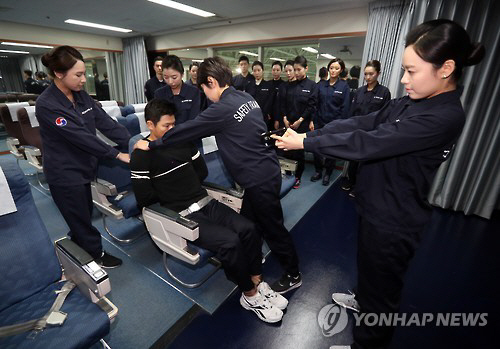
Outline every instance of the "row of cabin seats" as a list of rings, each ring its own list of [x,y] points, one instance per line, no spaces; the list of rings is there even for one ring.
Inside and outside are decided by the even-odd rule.
[[[1,93],[0,96],[0,103],[10,103],[36,101],[37,97],[39,96],[38,94],[24,93]]]
[[[8,135],[7,144],[10,153],[15,156],[17,160],[25,159],[36,169],[37,173],[43,173],[42,160],[42,156],[43,148],[39,128],[38,120],[36,119],[34,102],[22,102],[20,103],[10,103],[0,104],[0,120],[4,125]],[[111,101],[103,101],[98,103],[105,106],[102,108],[113,118],[126,124],[126,120],[120,111],[122,107],[127,114],[129,109],[126,109],[121,102]]]

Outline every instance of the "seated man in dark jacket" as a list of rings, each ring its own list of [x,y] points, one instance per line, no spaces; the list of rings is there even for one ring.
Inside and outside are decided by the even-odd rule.
[[[228,279],[236,283],[243,293],[239,301],[245,309],[254,311],[260,319],[266,322],[279,322],[288,303],[284,297],[272,291],[268,284],[262,281],[261,240],[255,229],[254,224],[225,205],[208,196],[207,192],[200,184],[207,175],[207,167],[197,148],[191,144],[179,144],[174,146],[161,146],[149,151],[137,149],[132,153],[130,164],[133,188],[139,207],[147,206],[158,202],[163,206],[175,211],[199,224],[199,237],[194,243],[201,247],[214,252],[221,262]],[[151,133],[145,140],[152,141],[159,139],[175,125],[175,105],[164,100],[155,98],[148,103],[145,109],[145,120]]]

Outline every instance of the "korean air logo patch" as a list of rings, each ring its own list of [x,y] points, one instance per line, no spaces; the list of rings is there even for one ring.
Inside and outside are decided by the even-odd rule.
[[[67,125],[67,121],[66,119],[62,117],[58,117],[55,122],[57,126],[62,127]]]

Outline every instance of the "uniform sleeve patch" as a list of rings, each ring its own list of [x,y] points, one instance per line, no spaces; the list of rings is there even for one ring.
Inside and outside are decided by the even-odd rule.
[[[67,120],[63,117],[58,117],[55,121],[56,125],[60,127],[66,126],[67,124]]]

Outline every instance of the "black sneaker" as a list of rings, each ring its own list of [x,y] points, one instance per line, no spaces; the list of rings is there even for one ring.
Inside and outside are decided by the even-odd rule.
[[[322,185],[327,186],[329,185],[330,181],[330,175],[326,174],[325,174],[323,178]]]
[[[101,257],[95,259],[96,263],[103,268],[107,268],[109,269],[118,267],[122,264],[122,260],[107,253],[107,252],[103,251]]]
[[[321,179],[322,176],[321,173],[317,172],[312,176],[311,176],[310,180],[313,182],[315,182]]]
[[[285,273],[281,278],[281,279],[275,282],[271,287],[275,292],[282,294],[299,287],[302,285],[301,275],[300,272],[297,276],[293,277],[289,274]]]

